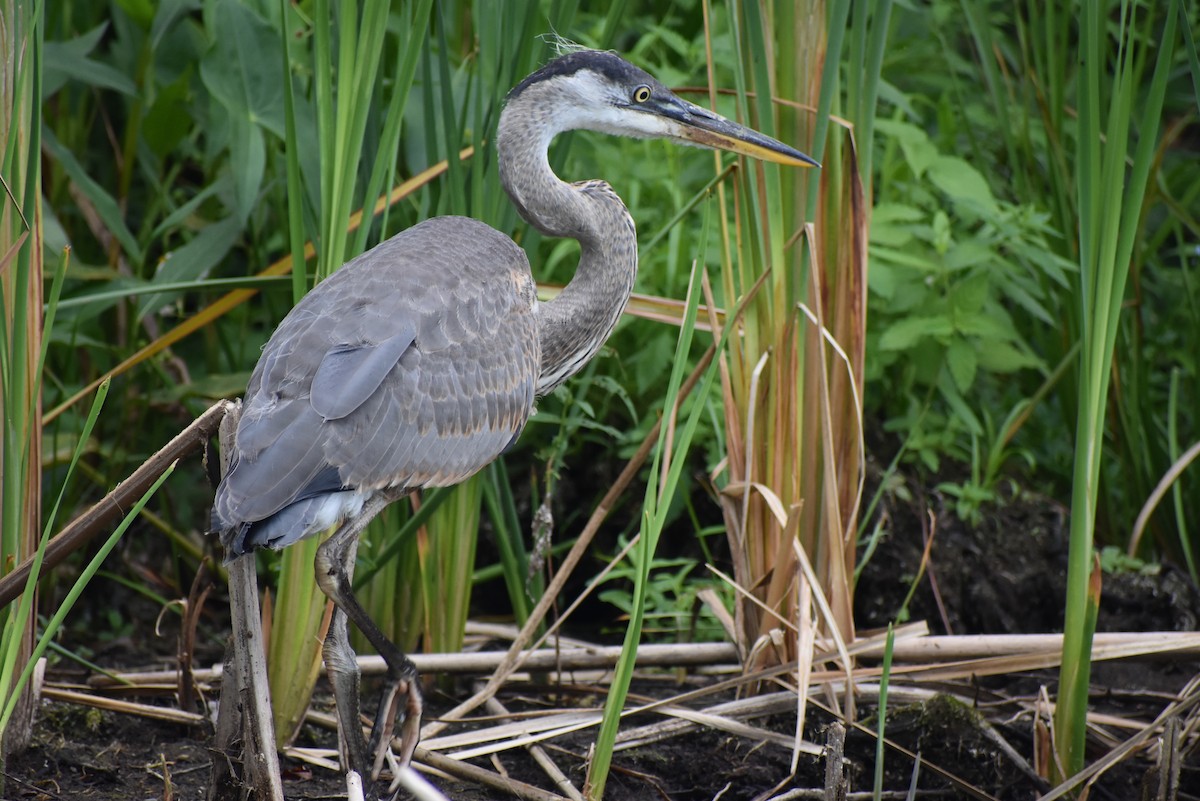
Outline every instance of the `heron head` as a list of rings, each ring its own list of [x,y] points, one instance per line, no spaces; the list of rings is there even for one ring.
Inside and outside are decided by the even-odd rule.
[[[530,102],[523,105],[542,119],[550,136],[562,131],[584,129],[637,138],[664,138],[684,144],[726,151],[791,166],[819,166],[817,162],[798,150],[677,96],[652,76],[611,52],[580,50],[556,58],[518,84],[507,97],[510,105],[520,98]]]

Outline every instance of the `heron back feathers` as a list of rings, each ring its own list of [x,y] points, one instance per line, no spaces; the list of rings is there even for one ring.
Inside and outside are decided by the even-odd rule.
[[[412,227],[350,262],[302,299],[272,335],[248,384],[231,468],[217,491],[212,523],[235,550],[283,546],[340,521],[361,505],[363,496],[377,490],[450,485],[468,478],[499,455],[520,433],[532,409],[540,355],[532,280],[524,252],[509,239],[480,221],[442,216]]]

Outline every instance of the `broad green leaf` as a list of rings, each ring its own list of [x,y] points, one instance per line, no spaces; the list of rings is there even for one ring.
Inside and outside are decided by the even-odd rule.
[[[1044,366],[1041,360],[1031,354],[1023,352],[1008,342],[1002,341],[991,341],[981,344],[978,350],[977,357],[979,366],[988,371],[1000,373],[1006,373],[1027,368],[1040,368]]]
[[[878,119],[875,123],[877,132],[893,139],[899,144],[907,162],[915,177],[920,178],[939,158],[936,146],[931,142],[925,131],[912,124],[895,120]]]
[[[872,292],[887,300],[893,299],[900,282],[904,280],[902,272],[886,262],[877,260],[872,263],[869,278],[869,287]]]
[[[870,242],[873,247],[880,245],[898,248],[908,245],[914,238],[911,228],[904,226],[878,224],[873,221],[871,225]]]
[[[150,27],[155,15],[155,5],[153,0],[117,0],[117,5],[140,27],[146,30]]]
[[[909,244],[913,238],[913,224],[923,221],[927,216],[921,210],[911,206],[899,204],[886,204],[875,208],[871,216],[870,229],[870,242],[873,249],[878,246],[901,248]]]
[[[190,85],[190,75],[185,74],[172,84],[158,88],[152,104],[143,119],[142,131],[145,142],[160,159],[167,157],[194,128],[195,124],[189,106],[192,89]]]
[[[940,316],[942,304],[938,298],[930,292],[929,286],[924,278],[909,276],[907,280],[901,281],[897,286],[888,308],[889,312],[895,315],[903,315],[924,309],[927,316],[934,309]]]
[[[926,219],[926,212],[912,205],[890,202],[878,204],[872,211],[872,225],[879,223],[889,223],[898,222],[913,223],[922,221]]]
[[[199,7],[197,0],[160,0],[151,27],[151,46],[157,48],[163,38],[178,20],[185,18],[188,12]]]
[[[913,105],[913,98],[901,90],[893,83],[880,76],[879,85],[879,93],[880,107],[893,106],[909,118],[919,118],[919,113]],[[876,119],[876,128],[880,128],[880,121]]]
[[[212,13],[212,28],[213,46],[201,61],[201,77],[207,88],[229,111],[231,115],[264,127],[283,139],[284,134],[284,104],[279,74],[283,55],[278,33],[263,19],[246,6],[233,0],[218,0]]]
[[[956,330],[959,334],[982,337],[987,340],[1006,341],[1019,340],[1019,335],[1010,320],[996,312],[994,305],[986,312],[963,317],[957,320]]]
[[[1019,283],[1014,281],[1006,284],[1003,288],[1005,296],[1010,299],[1034,317],[1049,326],[1055,326],[1056,322],[1041,300],[1028,291]]]
[[[951,308],[956,315],[974,315],[981,311],[988,298],[990,283],[989,274],[983,271],[979,271],[954,285],[950,295]]]
[[[880,337],[880,348],[886,350],[903,350],[913,347],[916,343],[925,338],[950,337],[954,332],[954,328],[950,320],[944,316],[924,317],[913,316],[901,320],[887,328]]]
[[[939,262],[931,257],[927,252],[917,251],[913,248],[901,249],[880,246],[871,248],[872,257],[886,260],[899,266],[915,269],[923,274],[936,274],[941,272],[942,268]]]
[[[933,219],[931,242],[939,255],[944,257],[954,245],[953,230],[949,216],[940,209],[935,212]],[[939,266],[944,267],[944,263],[939,261]]]
[[[210,184],[194,194],[184,203],[175,208],[172,212],[161,219],[150,235],[150,239],[156,239],[171,231],[187,226],[187,221],[198,213],[199,208],[214,195],[219,195],[230,192],[230,182],[233,177],[222,174],[213,180]]]
[[[930,165],[928,175],[930,181],[953,199],[957,201],[966,201],[981,212],[998,213],[998,207],[994,196],[984,176],[974,167],[961,158],[945,155],[936,157]]]
[[[257,200],[265,169],[266,151],[264,138],[262,130],[244,118],[234,116],[232,120],[232,133],[230,141],[230,166],[234,183],[237,215],[240,223],[244,225],[253,209]]]
[[[981,265],[988,265],[996,260],[996,250],[993,245],[976,240],[969,240],[965,241],[952,243],[943,260],[944,267],[951,272]]]

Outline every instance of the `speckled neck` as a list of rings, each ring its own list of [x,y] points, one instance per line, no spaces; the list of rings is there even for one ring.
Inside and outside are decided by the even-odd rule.
[[[581,243],[581,256],[575,275],[556,299],[540,305],[538,314],[541,345],[541,367],[537,388],[538,395],[545,395],[575,373],[595,355],[614,328],[630,296],[637,271],[637,247],[635,226],[624,204],[608,184],[602,181],[586,181],[573,184],[560,180],[549,167],[547,153],[550,142],[561,130],[544,110],[561,107],[570,100],[554,97],[561,89],[552,81],[530,86],[511,100],[500,117],[497,138],[501,182],[523,218],[547,236],[573,238]]]

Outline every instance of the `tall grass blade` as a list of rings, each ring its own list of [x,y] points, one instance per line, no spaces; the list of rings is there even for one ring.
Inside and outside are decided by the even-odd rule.
[[[297,106],[303,98],[297,95],[297,83],[292,74],[292,66],[296,59],[293,53],[293,37],[289,34],[293,23],[290,3],[285,0],[280,0],[282,53],[283,61],[279,67],[283,83],[282,92],[284,107],[285,141],[288,145],[285,149],[285,174],[287,189],[288,240],[291,254],[291,265],[300,265],[291,271],[293,303],[298,302],[308,290],[304,267],[306,254],[305,215],[305,187],[301,172]]]
[[[101,565],[128,528],[141,512],[150,499],[174,471],[176,464],[172,463],[137,502],[80,573],[78,578],[50,618],[29,659],[25,661],[24,667],[7,699],[0,717],[0,728],[7,727],[18,704],[18,696],[32,675],[36,665],[86,586],[99,570]],[[34,571],[30,577],[36,576]]]
[[[877,800],[882,798],[884,771],[887,704],[887,696],[890,679],[895,636],[893,624],[889,622],[881,668],[879,684],[878,711],[878,724],[876,732],[875,766],[873,784],[873,798]]]
[[[616,666],[605,705],[604,714],[589,763],[584,793],[586,798],[596,801],[603,798],[620,720],[631,682],[644,620],[651,565],[663,527],[684,466],[687,462],[686,457],[717,373],[715,369],[709,368],[691,401],[692,407],[682,428],[675,431],[674,441],[669,435],[662,438],[657,443],[646,489],[638,544],[630,556],[635,568],[632,611],[623,644],[621,657]],[[694,332],[701,288],[703,261],[698,261],[692,273],[683,325],[681,327],[663,406],[668,432],[675,427],[676,402],[682,382]]]
[[[0,572],[9,570],[37,551],[41,516],[41,435],[40,367],[43,351],[42,299],[43,285],[43,236],[41,171],[43,15],[41,4],[6,0],[0,6],[0,152],[0,258],[0,436]],[[24,748],[30,740],[35,701],[29,694],[5,687],[2,695],[11,704],[0,733],[0,772],[9,755]],[[2,654],[10,677],[12,664],[29,661],[32,652],[35,613],[27,606],[24,615],[12,606],[0,612],[6,640]]]
[[[1062,666],[1055,720],[1057,762],[1069,777],[1083,767],[1092,633],[1095,617],[1089,603],[1093,565],[1093,544],[1111,367],[1125,287],[1143,208],[1142,200],[1153,164],[1166,88],[1177,37],[1178,1],[1172,0],[1164,17],[1163,32],[1154,43],[1156,60],[1149,90],[1143,95],[1137,78],[1141,63],[1152,51],[1150,42],[1135,26],[1137,6],[1122,1],[1116,53],[1107,82],[1102,68],[1110,64],[1109,19],[1104,9],[1092,4],[1083,5],[1081,23],[1083,64],[1079,111],[1078,157],[1075,166],[1080,219],[1079,238],[1081,288],[1079,306],[1082,345]],[[1135,119],[1139,136],[1131,167],[1126,168],[1131,124]],[[1135,115],[1135,103],[1143,103]]]
[[[794,659],[797,645],[793,634],[786,633],[783,654],[753,646],[770,638],[778,620],[797,618],[799,565],[788,538],[796,537],[810,558],[843,636],[853,636],[852,585],[862,460],[860,419],[866,316],[866,238],[870,207],[858,154],[871,149],[870,141],[854,140],[855,130],[829,123],[833,113],[845,114],[871,131],[890,9],[886,2],[851,16],[849,2],[813,2],[730,5],[727,16],[736,56],[733,66],[738,106],[751,125],[804,148],[822,161],[821,171],[778,170],[774,165],[744,164],[732,202],[720,191],[727,218],[736,215],[737,228],[723,227],[724,253],[721,284],[728,306],[764,280],[764,292],[749,305],[741,335],[731,339],[723,361],[727,471],[722,502],[738,585],[751,589],[772,613],[742,597],[735,608],[743,652],[757,660]],[[840,83],[838,61],[848,38],[861,58],[849,72],[848,89]],[[800,522],[792,526],[772,510],[771,499]],[[802,318],[800,308],[813,308],[815,325]]]
[[[531,598],[540,597],[544,583],[540,574],[536,576],[531,575],[528,555],[524,546],[522,529],[519,522],[511,489],[501,458],[486,469],[483,485],[484,503],[495,531],[501,569],[516,624],[523,627],[529,616]]]
[[[4,660],[0,670],[0,698],[6,699],[0,714],[0,731],[6,729],[18,704],[20,695],[32,674],[36,662],[42,655],[81,593],[117,542],[150,499],[175,468],[173,463],[135,504],[78,577],[50,620],[29,657],[24,659],[21,672],[14,682],[13,675],[18,655],[11,639],[32,616],[36,579],[40,572],[40,557],[47,543],[66,489],[66,479],[49,516],[38,547],[38,558],[34,563],[11,626],[5,625],[4,640],[0,648]],[[67,475],[68,480],[85,448],[107,395],[108,386],[106,382],[97,393],[72,458]]]
[[[430,537],[421,543],[421,562],[425,579],[420,585],[424,592],[426,647],[433,652],[453,652],[461,649],[471,596],[471,577],[474,569],[483,488],[481,478],[475,478],[456,488],[450,500],[434,513],[429,524]]]

